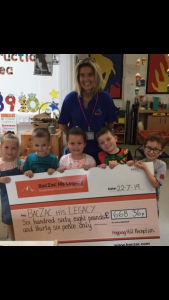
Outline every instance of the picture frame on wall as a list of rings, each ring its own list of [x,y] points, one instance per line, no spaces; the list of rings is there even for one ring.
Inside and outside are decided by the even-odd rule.
[[[53,65],[59,65],[60,63],[60,54],[53,54]]]
[[[79,58],[77,54],[75,54],[74,57],[74,67],[77,65]]]
[[[169,93],[169,89],[167,92],[167,85],[169,85],[169,78],[167,72],[167,71],[169,68],[168,54],[148,54],[148,58],[147,75],[146,94],[165,94]]]
[[[89,57],[94,58],[96,58],[95,59],[99,65],[102,71],[102,74],[104,81],[102,88],[110,94],[113,99],[122,99],[122,89],[123,69],[123,54],[89,54]]]
[[[35,54],[34,71],[34,75],[48,76],[52,76],[53,72],[53,54]]]

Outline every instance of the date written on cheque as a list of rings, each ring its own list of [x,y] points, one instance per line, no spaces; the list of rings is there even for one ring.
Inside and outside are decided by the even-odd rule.
[[[140,184],[135,184],[131,185],[119,185],[116,187],[108,187],[108,191],[120,191],[118,192],[125,191],[139,190],[141,189]]]
[[[147,218],[147,210],[144,208],[140,209],[134,209],[118,210],[112,210],[111,213],[111,218],[112,220],[119,219],[124,219],[141,218]]]

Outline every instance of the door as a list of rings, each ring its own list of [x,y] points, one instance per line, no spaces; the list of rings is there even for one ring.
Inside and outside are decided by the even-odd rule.
[[[149,116],[148,117],[147,126],[147,130],[166,130],[164,129],[165,127],[165,119],[167,118],[163,117],[155,117],[151,115]]]
[[[164,123],[164,127],[165,129],[164,130],[169,133],[169,116],[167,117],[165,117]]]

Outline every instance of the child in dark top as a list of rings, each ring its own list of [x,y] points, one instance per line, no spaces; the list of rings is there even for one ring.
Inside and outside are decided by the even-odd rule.
[[[58,166],[57,157],[49,153],[48,152],[48,151],[50,147],[50,135],[49,131],[45,128],[37,128],[33,131],[32,136],[32,138],[33,146],[36,152],[34,153],[29,154],[27,157],[23,168],[24,174],[30,178],[32,178],[34,173],[39,173],[46,172],[50,175],[51,175],[57,170]]]
[[[98,156],[100,163],[99,167],[104,168],[105,168],[109,165],[110,168],[114,168],[116,165],[121,164],[126,164],[128,160],[132,160],[132,156],[130,150],[121,148],[118,148],[116,144],[117,140],[117,137],[110,128],[104,127],[97,132],[96,136],[99,146],[103,151],[98,154]]]

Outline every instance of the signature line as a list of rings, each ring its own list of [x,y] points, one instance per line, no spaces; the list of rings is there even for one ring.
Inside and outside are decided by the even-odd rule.
[[[106,224],[93,224],[96,225],[108,225]]]

